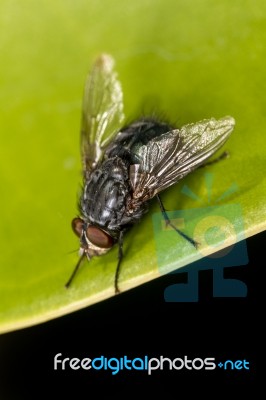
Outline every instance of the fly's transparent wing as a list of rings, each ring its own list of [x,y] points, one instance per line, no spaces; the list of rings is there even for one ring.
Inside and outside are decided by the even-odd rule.
[[[218,120],[213,119],[207,119],[196,123],[183,126],[180,130],[174,130],[164,134],[157,138],[151,140],[148,144],[141,147],[138,154],[142,160],[140,164],[131,166],[130,175],[131,185],[133,189],[133,197],[131,207],[137,206],[139,202],[147,201],[158,193],[170,186],[198,167],[208,158],[221,147],[228,138],[234,127],[236,121],[231,117],[225,117]]]
[[[123,97],[121,85],[117,78],[117,74],[114,70],[114,61],[111,56],[103,54],[96,61],[85,83],[82,112],[81,131],[81,154],[84,174],[89,173],[96,165],[100,160],[106,147],[120,128],[124,118],[123,109]]]

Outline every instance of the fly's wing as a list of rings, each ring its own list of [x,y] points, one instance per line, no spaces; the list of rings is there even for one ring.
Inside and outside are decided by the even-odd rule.
[[[102,158],[103,152],[114,136],[119,130],[124,119],[123,108],[123,97],[121,85],[117,78],[117,74],[114,70],[114,60],[108,55],[101,55],[96,61],[91,72],[86,79],[83,100],[81,127],[81,153],[84,176],[86,177]]]
[[[232,117],[225,117],[218,120],[214,118],[183,126],[180,130],[176,129],[151,140],[147,145],[143,145],[139,150],[140,164],[130,166],[130,179],[133,192],[132,200],[129,204],[129,208],[134,208],[140,203],[148,200],[156,195],[156,194],[170,186],[198,167],[217,150],[222,146],[229,136],[233,129],[235,122]]]

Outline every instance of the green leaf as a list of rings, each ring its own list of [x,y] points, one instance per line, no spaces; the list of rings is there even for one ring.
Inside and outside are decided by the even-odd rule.
[[[201,250],[197,252],[184,240],[172,231],[167,231],[161,223],[158,205],[152,202],[149,214],[127,234],[125,241],[125,253],[120,276],[120,287],[123,291],[187,264],[204,255],[265,230],[266,212],[266,140],[265,53],[266,31],[265,20],[266,4],[263,0],[227,1],[148,0],[131,2],[113,1],[111,8],[109,1],[38,1],[30,0],[26,2],[2,0],[0,5],[1,47],[0,79],[1,83],[1,165],[0,174],[1,190],[0,203],[1,221],[0,242],[0,331],[4,332],[36,324],[65,314],[114,295],[114,277],[117,260],[117,248],[83,265],[70,288],[66,290],[64,286],[77,261],[78,240],[71,231],[70,222],[77,214],[76,202],[81,178],[81,164],[79,152],[79,133],[83,87],[86,75],[96,56],[103,52],[113,55],[123,88],[126,119],[130,121],[139,115],[156,112],[179,126],[211,117],[218,118],[229,115],[236,119],[236,127],[224,148],[230,152],[230,158],[196,171],[162,194],[162,200],[171,218],[182,224],[186,234],[195,230],[201,239]],[[184,215],[189,215],[189,221],[184,226]],[[221,228],[215,231],[216,222]]]

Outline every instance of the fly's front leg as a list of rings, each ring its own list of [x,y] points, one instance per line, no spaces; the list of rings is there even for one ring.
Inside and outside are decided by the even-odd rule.
[[[74,278],[82,263],[82,262],[86,255],[85,251],[83,251],[83,252],[77,263],[75,268],[72,274],[69,279],[65,285],[66,288],[68,289],[72,282]]]
[[[156,197],[158,202],[163,216],[166,224],[166,226],[170,226],[180,235],[189,242],[197,249],[198,243],[181,231],[176,227],[175,226],[170,220],[165,209],[161,200],[160,196],[157,193]]]
[[[121,293],[120,292],[118,285],[120,270],[121,264],[123,257],[123,241],[124,233],[122,230],[119,235],[118,242],[118,263],[116,269],[114,285],[115,287],[115,294]]]

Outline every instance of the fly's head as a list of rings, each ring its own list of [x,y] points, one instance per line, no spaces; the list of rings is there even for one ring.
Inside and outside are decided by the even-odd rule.
[[[101,255],[107,253],[114,244],[114,239],[106,232],[100,228],[96,226],[90,224],[82,219],[78,217],[72,220],[72,228],[74,232],[80,239],[80,250],[82,254],[86,254],[88,258],[90,258],[97,255]]]

